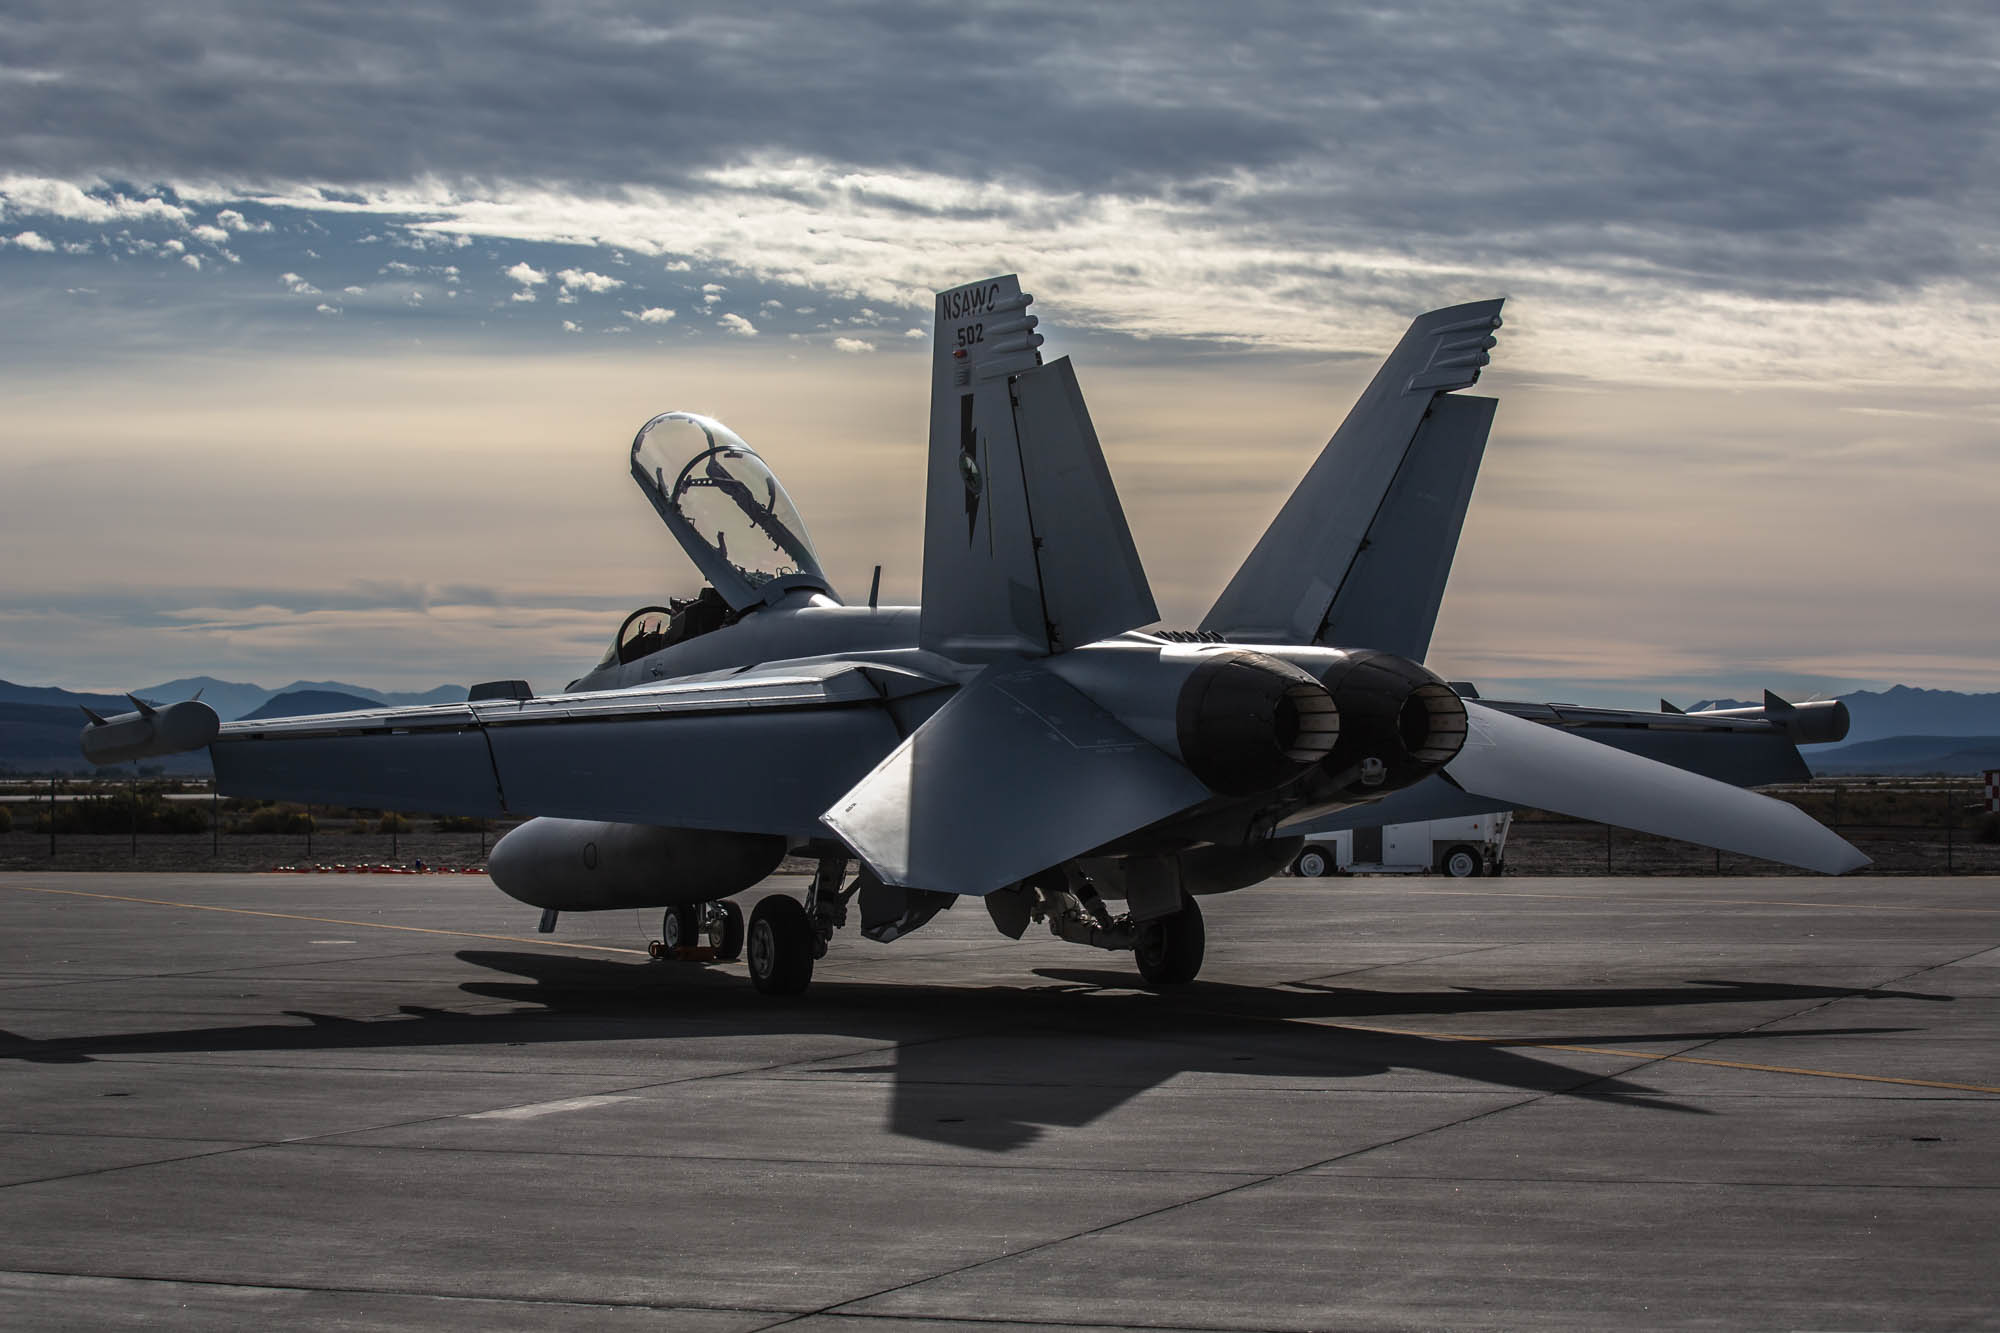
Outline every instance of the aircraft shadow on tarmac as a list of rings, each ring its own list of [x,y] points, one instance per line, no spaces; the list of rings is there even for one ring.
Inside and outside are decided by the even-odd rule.
[[[1659,1030],[1649,1011],[1699,1005],[1874,999],[1950,1000],[1948,996],[1876,989],[1729,981],[1692,981],[1676,986],[1395,991],[1314,985],[1267,987],[1200,981],[1165,995],[1136,991],[1125,972],[1040,969],[1034,975],[1059,985],[965,987],[820,979],[804,998],[776,1001],[752,993],[732,971],[534,953],[467,950],[458,959],[514,979],[466,981],[462,992],[526,1006],[505,1012],[466,1012],[402,1005],[400,1018],[364,1020],[287,1010],[306,1023],[271,1023],[35,1041],[0,1031],[0,1058],[66,1063],[113,1055],[309,1051],[677,1039],[829,1035],[895,1043],[887,1061],[847,1064],[832,1056],[787,1067],[786,1076],[843,1081],[887,1078],[891,1088],[888,1130],[898,1135],[999,1153],[1029,1146],[1051,1129],[1081,1127],[1180,1074],[1320,1080],[1381,1075],[1392,1070],[1462,1079],[1527,1093],[1589,1097],[1671,1112],[1706,1114],[1629,1078],[1584,1072],[1515,1048],[1480,1041],[1354,1030],[1329,1024],[1388,1016],[1631,1011],[1639,1031],[1533,1034],[1536,1043],[1601,1047],[1754,1038],[1760,1041],[1898,1032],[1892,1027]]]

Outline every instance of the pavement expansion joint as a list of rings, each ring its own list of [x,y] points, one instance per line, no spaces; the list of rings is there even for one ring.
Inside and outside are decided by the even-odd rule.
[[[998,1263],[1007,1262],[1091,1236],[1102,1234],[1324,1168],[1336,1162],[1394,1145],[1408,1142],[1545,1099],[1535,1095],[1497,1108],[1489,1108],[1440,1125],[1432,1126],[1282,1171],[1256,1174],[1233,1185],[1135,1212],[1125,1217],[1079,1229],[1067,1235],[1039,1241],[937,1273],[892,1285],[866,1295],[832,1303],[817,1313],[831,1313],[944,1279],[958,1277]]]
[[[768,1329],[797,1320],[798,1312],[753,1305],[704,1305],[685,1303],[591,1300],[525,1295],[482,1294],[472,1295],[392,1287],[376,1287],[166,1276],[138,1273],[73,1270],[3,1268],[0,1274],[26,1277],[67,1278],[119,1282],[152,1283],[185,1287],[399,1298],[466,1305],[493,1304],[545,1309],[556,1308],[586,1310],[652,1310],[662,1312],[738,1313],[772,1317],[777,1323],[761,1326]]]

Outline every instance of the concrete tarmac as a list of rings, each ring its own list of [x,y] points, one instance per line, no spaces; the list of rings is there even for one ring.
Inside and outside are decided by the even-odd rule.
[[[1283,879],[1205,903],[1210,947],[1201,980],[1166,996],[1139,990],[1130,959],[1031,935],[1008,942],[970,901],[888,947],[843,932],[804,997],[774,1002],[753,993],[741,967],[647,961],[652,912],[568,916],[552,938],[482,877],[0,874],[0,1327],[604,1328],[873,1330],[1043,1328],[1996,1328],[2000,1309],[2000,879]]]

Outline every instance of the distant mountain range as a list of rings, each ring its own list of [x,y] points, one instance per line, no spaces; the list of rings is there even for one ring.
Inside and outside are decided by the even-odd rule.
[[[386,691],[335,681],[297,681],[274,690],[253,684],[223,681],[206,675],[174,680],[133,691],[141,696],[157,702],[170,702],[191,697],[199,690],[203,701],[210,703],[224,721],[233,721],[251,715],[279,696],[308,692],[327,693],[368,701],[363,704],[327,709],[323,711],[343,711],[345,707],[374,706],[411,706],[464,701],[468,688],[461,685],[443,685],[421,693]],[[19,689],[0,681],[0,700],[9,699],[8,689]]]
[[[1885,738],[1835,747],[1806,747],[1801,752],[1815,776],[1866,774],[1884,775],[1915,774],[1975,775],[1987,770],[2000,770],[2000,736],[1956,737],[1912,735]]]
[[[1976,694],[1898,686],[1882,691],[1859,691],[1836,696],[1848,705],[1852,726],[1843,745],[1850,746],[1892,737],[1985,737],[2000,735],[2000,692]],[[1689,706],[1689,712],[1703,709],[1759,706],[1761,701],[1707,700]]]
[[[78,746],[84,706],[105,715],[132,711],[125,696],[79,693],[55,687],[18,685],[0,679],[0,772],[86,774],[99,771],[82,758]],[[192,697],[198,689],[224,721],[290,716],[396,705],[421,705],[465,700],[465,686],[445,685],[420,693],[375,690],[339,682],[297,682],[280,689],[194,676],[132,691],[151,702],[166,703]],[[206,775],[210,770],[206,751],[147,761],[147,765],[175,775]]]
[[[313,714],[346,712],[382,707],[382,701],[329,690],[303,689],[278,695],[239,719],[244,721],[290,717]]]
[[[1815,775],[1881,774],[1886,775],[1948,774],[1969,776],[2000,767],[2000,693],[1974,694],[1896,686],[1884,691],[1858,691],[1838,696],[1848,707],[1852,723],[1848,737],[1840,745],[1803,747],[1801,753]],[[1758,706],[1750,701],[1708,700],[1691,705],[1690,710]]]

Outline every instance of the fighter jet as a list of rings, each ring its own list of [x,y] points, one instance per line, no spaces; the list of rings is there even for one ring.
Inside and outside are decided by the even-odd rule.
[[[488,864],[495,885],[544,913],[664,907],[660,953],[682,957],[705,933],[714,957],[744,953],[760,992],[798,994],[855,905],[864,937],[893,942],[969,897],[980,899],[999,932],[1017,939],[1034,923],[1075,944],[1131,953],[1148,985],[1184,984],[1199,972],[1207,935],[1199,900],[1262,881],[1289,863],[1300,842],[1288,829],[1437,779],[1472,798],[1549,809],[1833,874],[1867,859],[1796,808],[1467,699],[1421,664],[1494,405],[1467,394],[1496,343],[1501,301],[1455,306],[1418,317],[1199,627],[1157,628],[1159,615],[1070,360],[1044,361],[1030,298],[1010,274],[937,295],[921,607],[848,605],[827,578],[796,506],[755,449],[715,419],[673,411],[645,422],[629,451],[632,477],[707,582],[699,597],[634,611],[597,665],[552,697],[510,680],[473,687],[467,703],[230,723],[194,700],[92,722],[81,738],[86,756],[106,763],[207,746],[223,794],[529,819],[498,842]],[[805,899],[772,892],[744,920],[730,899],[768,879],[791,854],[816,865]]]

